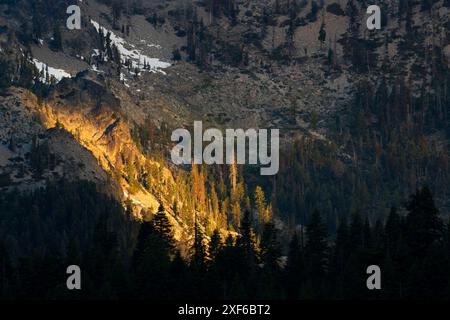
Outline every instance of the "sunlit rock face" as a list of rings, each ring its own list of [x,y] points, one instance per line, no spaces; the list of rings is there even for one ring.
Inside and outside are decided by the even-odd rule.
[[[131,162],[136,169],[143,167],[145,163],[151,161],[138,150],[131,136],[129,127],[120,111],[120,101],[105,89],[102,76],[92,72],[80,73],[75,79],[63,79],[51,93],[49,98],[44,107],[45,125],[49,127],[60,125],[75,136],[79,142],[92,152],[103,169],[115,175],[122,189],[124,197],[130,197],[133,202],[144,208],[156,210],[159,204],[155,197],[144,190],[130,191],[128,183],[122,176],[126,165]],[[170,171],[165,171],[167,179],[171,179]]]
[[[116,187],[113,183],[107,184],[107,174],[89,150],[79,143],[72,134],[59,127],[47,127],[45,121],[48,108],[31,93],[23,88],[11,88],[2,94],[2,100],[0,104],[0,174],[9,177],[9,183],[5,183],[0,186],[5,191],[13,188],[24,189],[32,189],[43,185],[48,180],[63,178],[70,180],[84,179],[94,182],[104,191],[111,194],[117,193]]]
[[[71,79],[64,79],[53,89],[44,103],[36,105],[35,110],[45,129],[62,128],[71,134],[75,140],[89,152],[95,159],[96,165],[106,173],[108,182],[117,187],[115,191],[116,197],[126,203],[131,202],[134,215],[140,220],[145,212],[155,213],[161,203],[165,205],[168,212],[173,213],[170,205],[171,199],[162,196],[168,193],[168,188],[175,188],[175,182],[170,170],[141,152],[131,135],[131,130],[126,118],[121,111],[121,103],[112,93],[105,88],[104,77],[92,71],[86,71]],[[157,168],[160,183],[156,192],[160,195],[158,198],[146,189],[139,180],[131,185],[128,168],[133,167],[133,172],[136,177],[138,172],[151,176],[151,170]],[[174,225],[175,239],[181,239],[186,231],[181,221],[170,215],[169,217]]]

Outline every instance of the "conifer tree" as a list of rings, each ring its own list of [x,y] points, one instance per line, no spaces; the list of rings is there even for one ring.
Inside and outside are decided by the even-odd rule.
[[[439,211],[435,206],[433,197],[428,187],[424,187],[412,195],[408,204],[406,205],[409,212],[406,221],[407,239],[409,245],[415,254],[424,255],[428,247],[435,241],[442,239],[443,224],[438,215]]]
[[[222,248],[223,245],[221,237],[218,229],[215,229],[212,236],[211,237],[209,245],[209,251],[208,249],[210,261],[211,260],[214,261]]]
[[[333,249],[331,260],[330,280],[332,284],[333,288],[331,294],[334,297],[344,297],[346,265],[348,258],[350,254],[350,239],[347,220],[344,216],[340,221],[338,226],[335,243]]]
[[[201,231],[199,227],[199,224],[196,220],[194,227],[194,241],[192,249],[193,253],[191,263],[192,268],[193,267],[194,271],[201,275],[206,271],[207,254],[204,242],[204,238]]]
[[[326,23],[322,22],[319,32],[318,40],[319,40],[321,44],[321,49],[323,45],[323,43],[324,43],[326,39],[326,35],[325,24]]]
[[[311,287],[310,290],[313,297],[320,297],[323,293],[323,284],[328,262],[327,259],[327,253],[328,249],[326,229],[318,210],[315,210],[311,216],[307,227],[306,234],[305,257],[307,261],[307,271]]]
[[[252,220],[250,211],[245,211],[244,215],[242,219],[240,230],[240,235],[237,242],[237,246],[241,248],[247,260],[251,263],[255,263],[256,253],[256,240],[254,230],[252,226]]]
[[[266,200],[265,197],[264,192],[260,186],[257,186],[255,190],[254,197],[255,206],[258,216],[258,222],[262,225],[269,222],[270,220],[266,204]]]
[[[278,269],[278,260],[281,255],[281,248],[277,238],[277,232],[273,223],[270,222],[265,224],[263,233],[261,241],[261,253],[260,251],[261,260],[264,264],[266,266],[272,269]]]
[[[136,267],[139,261],[142,257],[144,253],[146,242],[149,237],[154,233],[153,223],[149,221],[144,221],[140,226],[139,233],[137,238],[137,242],[135,248],[133,256],[133,266]]]
[[[172,251],[175,245],[174,242],[172,226],[168,218],[163,205],[160,204],[158,211],[155,215],[152,220],[152,225],[156,234],[163,240],[164,244],[169,251]]]

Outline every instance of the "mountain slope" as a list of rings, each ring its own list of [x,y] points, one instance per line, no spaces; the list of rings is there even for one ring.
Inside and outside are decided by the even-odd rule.
[[[144,1],[132,2],[88,0],[81,3],[83,29],[71,31],[65,28],[64,1],[53,1],[53,7],[44,2],[21,1],[21,5],[2,5],[1,57],[11,65],[6,81],[33,90],[43,102],[38,112],[45,128],[61,126],[95,157],[98,165],[120,189],[118,199],[132,201],[137,216],[145,216],[141,209],[154,213],[161,202],[175,218],[180,210],[183,223],[191,229],[197,211],[201,212],[202,222],[209,235],[216,226],[226,229],[239,229],[241,213],[250,208],[258,219],[266,209],[256,209],[256,186],[262,186],[272,215],[291,225],[304,224],[315,207],[326,216],[329,229],[334,232],[339,219],[358,210],[363,211],[372,223],[385,217],[390,206],[397,206],[420,185],[428,184],[435,192],[437,200],[445,215],[450,207],[448,183],[449,95],[449,1],[381,1],[383,28],[369,32],[366,27],[366,2],[348,1]],[[170,131],[179,127],[191,128],[194,120],[203,120],[206,126],[222,128],[279,128],[282,136],[281,173],[274,178],[264,179],[254,174],[254,168],[201,168],[197,173],[169,165]],[[64,70],[75,78],[58,82],[55,70]],[[51,23],[35,24],[53,13],[56,29]],[[48,65],[50,70],[35,70],[29,63],[42,67],[36,60]],[[6,132],[1,140],[8,145],[9,138]],[[10,156],[4,147],[2,161]]]

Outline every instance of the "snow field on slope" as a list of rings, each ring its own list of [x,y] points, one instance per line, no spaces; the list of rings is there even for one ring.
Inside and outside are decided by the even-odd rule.
[[[162,69],[168,68],[171,64],[160,60],[156,58],[152,58],[144,54],[140,51],[132,44],[127,43],[124,39],[118,36],[113,32],[101,26],[98,22],[92,20],[90,21],[98,33],[103,31],[105,36],[110,33],[111,44],[114,44],[117,48],[121,56],[122,62],[124,62],[129,59],[133,62],[133,67],[138,67],[140,71],[147,71],[144,68],[144,64],[147,64],[150,68],[149,72],[159,72],[165,74],[165,73]],[[133,48],[128,50],[127,47]],[[134,66],[135,63],[138,66]]]

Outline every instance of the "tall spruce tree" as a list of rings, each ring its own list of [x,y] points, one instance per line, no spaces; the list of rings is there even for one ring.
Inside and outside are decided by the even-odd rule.
[[[327,266],[327,253],[328,249],[326,228],[323,222],[319,211],[315,209],[310,218],[307,226],[306,235],[305,255],[307,260],[307,270],[310,286],[309,290],[310,290],[312,297],[321,297],[323,293],[324,278],[326,274]]]
[[[438,216],[439,212],[434,203],[433,197],[428,187],[424,187],[413,195],[412,195],[408,204],[407,203],[408,214],[406,220],[407,241],[414,253],[420,255],[424,255],[428,247],[434,242],[438,240],[442,240],[443,223]]]
[[[217,229],[215,229],[209,243],[209,247],[208,251],[210,260],[213,261],[214,261],[221,250],[223,245],[219,230]]]
[[[160,204],[158,211],[152,219],[152,223],[155,233],[163,240],[164,244],[171,253],[175,246],[174,240],[172,226],[166,213],[163,205]]]
[[[204,238],[201,230],[200,229],[199,224],[196,220],[194,227],[194,241],[192,249],[193,253],[192,256],[191,265],[195,271],[199,273],[199,274],[203,274],[206,270],[207,255],[206,248],[204,242]]]

